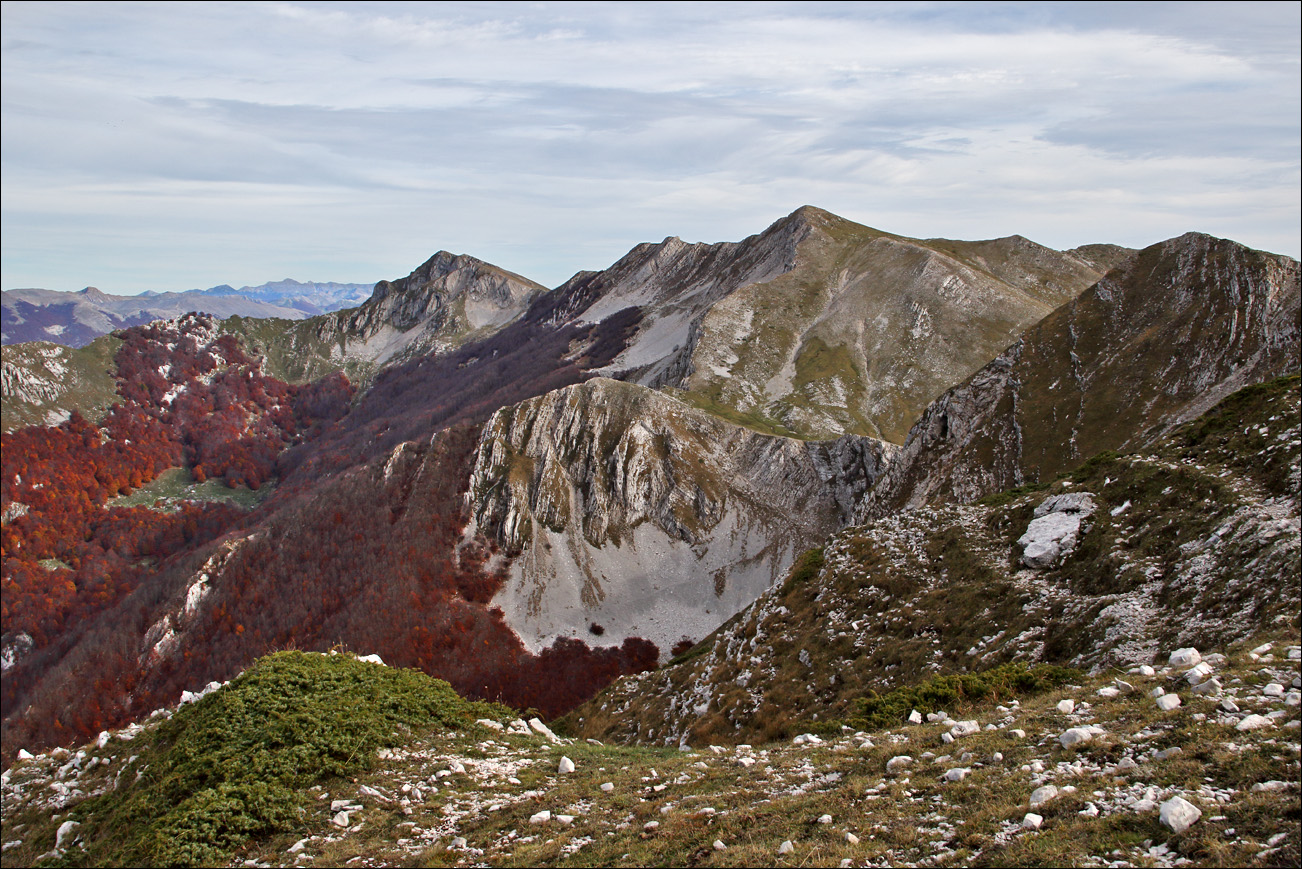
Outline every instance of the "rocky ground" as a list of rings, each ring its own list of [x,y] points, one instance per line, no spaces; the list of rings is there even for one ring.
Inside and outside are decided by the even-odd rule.
[[[1300,844],[1299,746],[1299,645],[1255,640],[1217,651],[1174,650],[1168,666],[1102,673],[1031,696],[996,698],[946,709],[918,708],[894,726],[752,746],[694,745],[685,750],[601,745],[557,736],[541,722],[483,720],[458,732],[421,736],[379,753],[370,769],[354,777],[327,779],[302,794],[307,809],[294,830],[246,842],[229,866],[538,865],[747,865],[940,866],[964,864],[1121,866],[1298,865]],[[4,865],[88,865],[80,830],[94,828],[81,811],[85,798],[119,788],[142,774],[131,749],[166,713],[148,724],[108,734],[80,749],[24,758],[3,774]]]

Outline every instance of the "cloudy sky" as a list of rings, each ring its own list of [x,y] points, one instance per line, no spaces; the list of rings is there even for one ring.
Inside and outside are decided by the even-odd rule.
[[[986,238],[1018,233],[1060,249],[1099,240],[1139,247],[1194,229],[1297,257],[1300,246],[1300,6],[1297,2],[1252,4],[422,3],[93,4],[4,2],[2,16],[2,287],[99,288],[116,293],[258,283],[283,278],[366,282],[404,275],[440,248],[475,255],[554,287],[576,270],[606,267],[636,243],[676,234],[690,241],[737,240],[808,202],[877,228],[918,237]]]

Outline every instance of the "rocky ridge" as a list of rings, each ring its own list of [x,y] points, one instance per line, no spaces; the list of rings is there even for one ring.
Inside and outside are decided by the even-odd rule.
[[[432,353],[444,353],[469,341],[490,336],[523,314],[537,295],[545,291],[542,285],[472,257],[440,251],[404,278],[376,283],[372,296],[360,306],[291,323],[234,317],[224,322],[223,328],[245,338],[256,352],[266,355],[270,371],[294,383],[313,379],[341,369],[353,380],[367,383],[385,366]]]
[[[376,750],[370,766],[354,777],[327,777],[298,791],[299,816],[287,830],[236,837],[231,866],[392,865],[414,861],[453,865],[595,865],[706,862],[723,867],[782,863],[784,855],[823,866],[930,866],[957,863],[1024,864],[1032,858],[1087,866],[1296,865],[1299,852],[1298,809],[1300,646],[1252,640],[1220,651],[1164,650],[1162,664],[943,707],[924,704],[896,723],[753,746],[700,743],[686,749],[637,749],[566,738],[537,720],[489,716],[451,731],[417,729],[398,744]],[[103,846],[107,800],[128,795],[150,765],[162,762],[150,746],[157,729],[180,710],[160,710],[145,724],[103,734],[85,747],[23,758],[2,777],[6,864],[29,865],[44,856],[77,865],[113,857]],[[186,701],[220,704],[225,686]],[[1184,702],[1164,709],[1156,700],[1183,695]],[[1197,690],[1214,681],[1216,692]]]
[[[1026,483],[1047,480],[1102,450],[1135,448],[1207,410],[1237,388],[1300,369],[1299,266],[1296,260],[1249,249],[1233,242],[1193,233],[1146,248],[1073,301],[1056,310],[962,384],[953,387],[924,411],[879,485],[863,503],[860,520],[943,500],[963,502]]]

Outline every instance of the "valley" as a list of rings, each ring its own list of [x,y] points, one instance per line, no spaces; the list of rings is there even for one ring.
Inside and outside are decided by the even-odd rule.
[[[1085,840],[1095,865],[1290,864],[1299,852],[1297,686],[1302,600],[1299,262],[1193,232],[1137,251],[1103,244],[1056,252],[1019,236],[976,242],[897,237],[806,205],[741,242],[640,244],[604,271],[582,271],[553,289],[468,256],[440,251],[403,278],[380,282],[360,306],[291,319],[190,314],[120,329],[78,348],[22,343],[3,347],[3,742],[6,861],[265,865],[767,863],[931,864],[1052,862]],[[379,655],[387,673],[443,679],[450,715],[432,732],[426,710],[361,740],[355,758],[267,774],[286,789],[254,824],[239,807],[261,801],[211,770],[168,800],[198,800],[193,818],[157,828],[191,836],[204,801],[233,799],[231,814],[183,855],[109,832],[115,802],[138,799],[126,767],[163,764],[179,723],[226,703],[242,680],[288,655],[351,657]],[[1209,817],[1189,835],[1156,821],[1159,803],[1192,797]],[[1028,793],[1051,781],[1076,787],[1025,827]],[[1186,646],[1221,655],[1195,680],[1170,653]],[[1057,744],[1067,725],[1103,728],[1089,747]],[[342,788],[366,821],[322,813]],[[1156,714],[1153,687],[1186,694],[1185,707]],[[1237,725],[1258,709],[1271,723],[1239,746]],[[914,783],[887,764],[901,754],[929,770]],[[939,731],[971,717],[984,729],[943,740]],[[1248,651],[1269,641],[1282,651],[1259,669]],[[1051,705],[1068,693],[1083,711],[1062,717]],[[1156,759],[1175,745],[1200,761]],[[579,772],[553,773],[563,752]]]

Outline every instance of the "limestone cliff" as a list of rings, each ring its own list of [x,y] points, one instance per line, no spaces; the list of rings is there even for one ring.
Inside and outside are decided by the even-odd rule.
[[[651,639],[665,652],[685,637],[699,640],[780,578],[795,556],[844,524],[854,503],[873,482],[893,447],[868,438],[850,437],[827,443],[810,443],[760,434],[710,415],[645,387],[599,378],[498,411],[484,428],[467,496],[477,530],[498,537],[514,555],[507,586],[494,601],[526,644],[536,650],[558,637],[576,636],[592,644],[617,644],[630,635]]]

